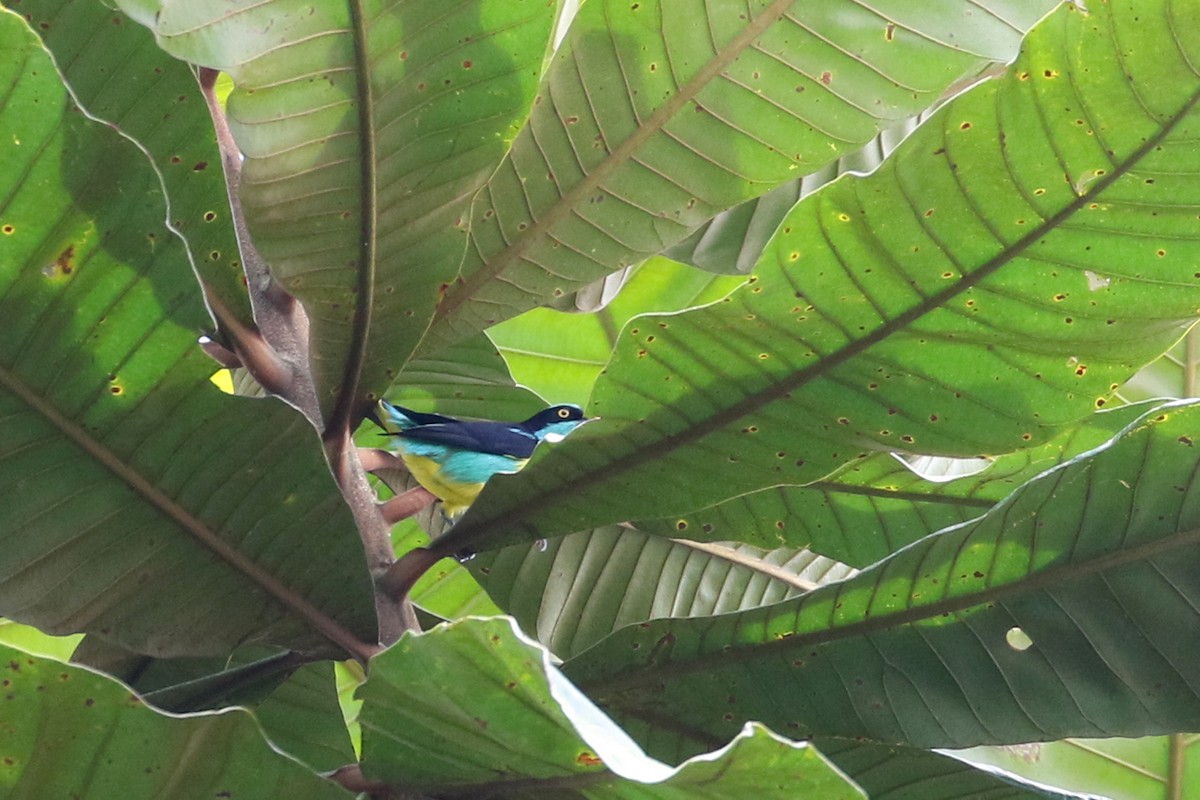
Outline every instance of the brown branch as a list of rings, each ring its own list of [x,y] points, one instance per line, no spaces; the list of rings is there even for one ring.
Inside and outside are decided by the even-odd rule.
[[[358,457],[358,451],[348,430],[344,430],[339,438],[327,434],[324,440],[326,457],[345,500],[353,513],[366,556],[367,564],[376,586],[376,609],[379,622],[380,642],[386,646],[396,641],[405,630],[420,630],[413,608],[405,595],[397,595],[385,589],[385,581],[396,561],[390,533],[391,524],[381,512],[377,498],[366,478],[366,474]]]
[[[293,364],[287,362],[267,343],[258,330],[246,326],[228,309],[220,298],[210,291],[206,283],[201,279],[201,286],[210,309],[233,348],[233,356],[239,366],[244,366],[261,386],[267,391],[289,401],[297,382],[297,370]],[[201,347],[215,358],[209,347],[202,342]]]
[[[372,800],[431,800],[431,796],[424,793],[408,790],[392,786],[382,781],[366,778],[359,764],[348,764],[325,776],[330,780],[345,789],[356,794],[364,794]]]
[[[386,791],[390,788],[386,783],[380,781],[368,779],[363,774],[359,764],[350,764],[341,767],[329,774],[327,778],[353,793],[374,793]]]
[[[411,550],[394,562],[377,582],[377,590],[398,601],[403,600],[407,602],[408,595],[415,584],[443,556],[430,547],[422,547]]]
[[[359,460],[364,470],[369,473],[373,473],[383,470],[397,469],[404,470],[405,468],[402,459],[389,451],[377,448],[358,448],[358,455]]]
[[[200,67],[197,77],[211,116],[221,156],[232,219],[236,234],[256,329],[237,319],[211,291],[205,295],[235,354],[262,386],[302,412],[320,433],[327,461],[335,480],[354,518],[372,577],[379,581],[395,561],[389,524],[381,513],[352,440],[349,417],[343,417],[340,424],[327,426],[322,415],[310,364],[309,323],[305,309],[276,281],[251,238],[240,197],[242,156],[230,131],[224,109],[214,92],[218,71]],[[375,595],[380,643],[391,644],[407,629],[419,629],[413,609],[404,597],[395,597],[377,588]]]
[[[438,498],[423,487],[417,486],[380,504],[379,509],[384,519],[388,524],[393,525],[412,516],[431,505]]]
[[[197,341],[203,351],[222,366],[228,369],[237,369],[244,366],[242,362],[236,354],[207,336],[203,336]]]
[[[229,128],[225,111],[214,91],[219,71],[200,67],[197,77],[211,117],[221,158],[231,215],[237,240],[255,327],[251,328],[236,317],[202,281],[206,300],[224,335],[229,338],[235,353],[264,388],[300,410],[319,431],[323,431],[324,425],[309,364],[308,319],[303,307],[274,279],[265,260],[255,246],[250,235],[240,195],[242,156]]]

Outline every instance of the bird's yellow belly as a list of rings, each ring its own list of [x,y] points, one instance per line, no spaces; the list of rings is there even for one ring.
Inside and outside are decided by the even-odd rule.
[[[481,483],[464,483],[447,480],[438,463],[429,457],[400,453],[404,463],[420,484],[443,502],[443,509],[447,516],[453,517],[462,513],[478,496],[485,484]]]

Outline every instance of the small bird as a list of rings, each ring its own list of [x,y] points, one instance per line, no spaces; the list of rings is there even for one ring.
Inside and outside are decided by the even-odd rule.
[[[522,469],[540,442],[558,442],[580,425],[588,421],[580,407],[573,405],[554,405],[522,422],[464,421],[442,415],[417,412],[380,400],[376,412],[370,416],[385,432],[393,449],[419,483],[442,501],[444,514],[451,519],[459,515],[477,498],[488,480],[495,474],[512,474]]]

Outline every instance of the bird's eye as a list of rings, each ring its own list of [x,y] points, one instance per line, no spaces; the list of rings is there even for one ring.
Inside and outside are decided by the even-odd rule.
[[[558,410],[558,416],[564,420],[570,416],[570,409],[563,408]]]

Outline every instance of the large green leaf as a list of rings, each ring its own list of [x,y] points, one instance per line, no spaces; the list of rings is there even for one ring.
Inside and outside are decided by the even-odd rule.
[[[978,521],[925,538],[851,579],[767,608],[701,620],[659,621],[624,629],[567,664],[566,671],[609,707],[665,725],[676,734],[727,735],[746,719],[756,719],[792,736],[832,735],[927,747],[1026,742],[1075,736],[1128,736],[1200,728],[1200,698],[1190,661],[1200,642],[1200,564],[1195,546],[1200,523],[1195,431],[1200,430],[1200,404],[1179,404],[1148,413],[1113,443],[1042,475]],[[701,698],[727,697],[719,709]]]
[[[635,529],[614,526],[529,545],[517,545],[477,555],[467,566],[501,608],[518,620],[522,627],[562,659],[572,657],[622,626],[657,618],[707,616],[766,605],[806,592],[827,581],[845,577],[853,570],[807,551],[788,549],[764,551],[748,546],[702,545],[650,535]]]
[[[242,197],[254,242],[285,286],[305,304],[311,319],[311,360],[325,417],[353,415],[366,392],[380,394],[393,379],[428,323],[443,286],[453,281],[463,250],[469,197],[494,169],[529,109],[553,21],[554,5],[538,0],[460,0],[450,3],[398,2],[311,3],[304,0],[241,0],[232,6],[223,0],[122,0],[121,6],[154,30],[160,44],[177,57],[228,72],[237,86],[228,99],[229,125],[245,158]]]
[[[164,207],[158,179],[135,146],[74,111],[50,57],[20,17],[3,11],[0,22],[5,58],[0,64],[0,139],[11,143],[0,179],[0,312],[6,322],[0,340],[0,483],[7,499],[0,507],[0,613],[56,633],[95,631],[133,650],[160,655],[222,654],[247,641],[329,652],[357,651],[377,638],[371,584],[350,514],[336,491],[307,424],[286,406],[225,397],[207,381],[213,364],[195,345],[196,332],[208,324],[181,243],[163,227]]]
[[[684,240],[668,249],[664,254],[674,259],[720,274],[744,274],[752,271],[778,226],[797,202],[846,174],[867,174],[877,169],[887,156],[933,112],[928,111],[887,127],[861,149],[842,156],[819,170],[780,186],[763,195],[722,212],[697,229]]]
[[[679,315],[638,318],[628,325],[588,407],[602,416],[514,478],[497,477],[444,545],[480,548],[630,519],[680,513],[767,486],[810,483],[873,450],[961,456],[1005,452],[1036,444],[1105,402],[1116,386],[1175,342],[1200,311],[1199,248],[1192,152],[1200,79],[1188,59],[1200,46],[1197,6],[1165,2],[1061,9],[1027,39],[1022,57],[1008,74],[950,102],[905,142],[879,172],[862,180],[842,180],[798,205],[783,224],[751,283],[719,304]]]
[[[355,761],[355,752],[348,734],[339,704],[333,664],[328,662],[308,664],[298,670],[254,710],[267,735],[278,749],[298,759],[316,771],[331,771]]]
[[[1037,474],[1108,440],[1156,404],[1144,403],[1104,410],[1088,416],[1077,425],[1063,427],[1054,438],[1044,444],[1000,456],[979,473],[947,481],[926,480],[891,454],[877,454],[858,462],[825,479],[803,487],[783,486],[743,495],[699,511],[664,519],[638,521],[637,528],[651,533],[707,541],[736,540],[764,547],[812,547],[816,552],[855,566],[866,566],[936,530],[980,516],[1016,488]]]
[[[926,109],[951,84],[993,62],[1013,59],[1023,33],[1055,4],[1044,0],[948,1],[931,6],[899,2],[868,5],[847,0],[813,3],[790,0],[694,0],[687,2],[600,0],[583,4],[554,59],[529,120],[505,160],[472,206],[470,238],[459,281],[448,289],[430,331],[430,347],[465,336],[663,250],[724,209],[819,168],[872,139],[882,127]]]
[[[646,756],[614,723],[562,678],[544,650],[520,636],[510,619],[461,621],[418,636],[408,636],[372,661],[370,676],[362,688],[363,774],[410,791],[510,798],[541,797],[612,799],[726,797],[795,798],[797,791],[825,798],[850,798],[863,796],[814,747],[784,741],[759,726],[747,726],[725,750],[689,761],[675,770]]]
[[[143,148],[158,173],[171,207],[163,212],[171,230],[183,237],[186,255],[211,296],[245,324],[253,323],[220,162],[208,113],[190,68],[162,52],[148,32],[96,0],[23,0],[19,9],[56,60],[75,99],[93,116],[109,124]],[[151,241],[159,234],[148,232]]]
[[[403,381],[386,394],[387,400],[421,411],[431,411],[452,416],[481,419],[516,420],[528,418],[548,404],[535,393],[516,384],[502,355],[487,337],[481,334],[427,358],[414,360],[407,365],[402,374]]]
[[[1004,747],[980,747],[956,754],[973,763],[993,766],[1041,783],[1067,787],[1116,800],[1182,800],[1200,792],[1200,736],[1193,734],[1176,734],[1171,736],[1131,739],[1071,740]]]
[[[1027,782],[1012,772],[995,773],[974,768],[947,755],[910,748],[858,743],[821,737],[815,743],[838,767],[866,790],[871,800],[1029,800],[1037,798],[1100,800],[1090,795],[1086,797],[1049,788],[1044,784]]]
[[[40,800],[44,798],[161,798],[207,800],[214,797],[308,800],[349,799],[351,795],[299,764],[273,750],[250,715],[240,710],[178,718],[155,711],[119,683],[89,671],[0,646],[0,658],[4,661],[5,725],[0,726],[0,753],[3,757],[0,772],[0,793],[10,800]]]

